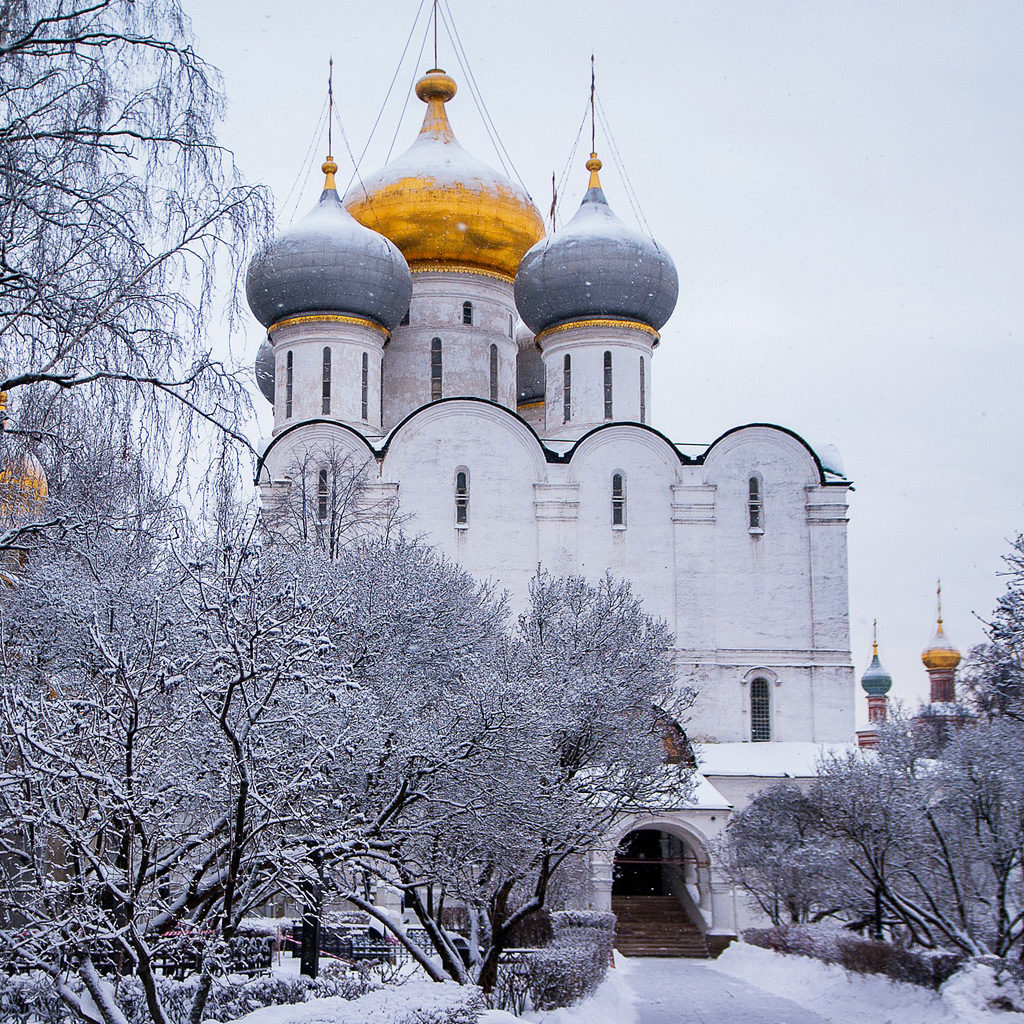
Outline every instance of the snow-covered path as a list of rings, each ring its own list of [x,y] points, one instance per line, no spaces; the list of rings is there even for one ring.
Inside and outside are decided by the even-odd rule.
[[[773,1024],[829,1024],[825,1018],[790,1001],[767,994],[754,986],[715,969],[713,961],[699,960],[638,958],[627,961],[624,978],[635,999],[636,1024]]]

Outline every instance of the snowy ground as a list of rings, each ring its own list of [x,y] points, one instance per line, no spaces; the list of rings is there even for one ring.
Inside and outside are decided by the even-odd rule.
[[[744,944],[732,945],[717,961],[634,959],[616,958],[617,967],[593,998],[573,1008],[526,1016],[532,1024],[679,1024],[685,1020],[703,1024],[875,1024],[1024,1024],[1024,1014],[981,1010],[984,974],[968,974],[949,982],[941,994],[874,976],[853,976],[841,968],[803,957],[787,956]],[[492,1012],[484,1015],[481,1024],[512,1024],[517,1018]]]

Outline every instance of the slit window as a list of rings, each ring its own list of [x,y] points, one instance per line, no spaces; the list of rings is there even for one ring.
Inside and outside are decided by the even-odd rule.
[[[763,500],[761,479],[757,476],[750,476],[748,483],[748,527],[751,532],[763,532]]]
[[[285,394],[285,414],[286,418],[291,418],[293,410],[293,351],[288,351],[286,355]]]
[[[322,414],[329,415],[331,411],[331,351],[329,347],[324,347],[322,355]]]
[[[571,355],[565,354],[563,362],[563,422],[569,422],[571,417]]]
[[[646,423],[646,382],[645,359],[641,355],[640,360],[639,393],[639,414],[641,423]]]
[[[617,472],[612,475],[612,528],[625,528],[626,522],[626,499],[624,474]]]
[[[439,400],[442,396],[442,342],[440,338],[436,337],[431,340],[431,401]]]
[[[464,325],[473,325],[473,306],[471,302],[467,301],[463,303],[462,312],[462,321]]]
[[[510,339],[514,337],[514,331],[513,316],[510,312],[509,317],[509,325],[508,330]]]
[[[489,366],[490,401],[494,402],[498,402],[498,352],[496,344],[491,344],[490,347],[489,357],[490,361]]]
[[[758,677],[752,680],[750,688],[751,742],[765,742],[770,741],[771,735],[769,683],[766,679]]]
[[[383,414],[384,410],[384,361],[382,357],[380,364],[380,375],[379,379],[380,393],[379,411],[380,417],[380,427],[383,432],[384,418]]]
[[[368,354],[364,352],[362,355],[361,376],[361,417],[363,421],[368,420],[369,380],[368,359]]]
[[[318,517],[320,521],[326,521],[328,514],[328,472],[326,468],[320,468],[318,476],[318,482],[317,503]]]
[[[613,416],[612,380],[612,355],[610,351],[604,351],[603,363],[604,413],[604,418],[609,421]]]
[[[456,471],[455,482],[455,520],[456,526],[468,527],[469,492],[468,470],[460,469]]]

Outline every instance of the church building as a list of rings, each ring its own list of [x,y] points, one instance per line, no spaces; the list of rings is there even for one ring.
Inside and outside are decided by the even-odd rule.
[[[539,565],[553,574],[628,577],[649,613],[665,618],[675,635],[678,679],[698,694],[685,732],[698,757],[697,785],[692,800],[657,817],[626,822],[591,859],[583,906],[618,909],[625,936],[630,896],[649,897],[646,914],[673,925],[655,938],[638,911],[639,952],[657,940],[669,952],[698,955],[717,950],[744,925],[742,902],[716,868],[713,841],[752,792],[783,777],[811,777],[819,753],[854,737],[855,679],[850,647],[847,571],[847,498],[851,485],[833,453],[816,450],[785,425],[739,424],[702,451],[679,446],[657,429],[652,393],[660,336],[679,299],[676,267],[662,245],[619,220],[602,187],[596,153],[580,169],[578,211],[551,235],[525,191],[462,149],[447,116],[458,85],[436,68],[417,82],[416,94],[426,107],[422,128],[408,151],[340,196],[332,157],[324,163],[325,187],[314,209],[257,255],[248,272],[247,301],[268,335],[257,358],[257,378],[274,411],[273,435],[263,443],[257,481],[269,515],[299,486],[310,486],[310,508],[326,514],[332,464],[368,465],[370,505],[399,509],[408,526],[475,576],[496,581],[520,604]]]

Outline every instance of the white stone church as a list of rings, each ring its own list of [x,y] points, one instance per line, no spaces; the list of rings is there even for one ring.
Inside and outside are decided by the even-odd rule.
[[[854,729],[854,674],[850,650],[847,569],[847,497],[850,485],[833,453],[816,451],[792,430],[772,424],[737,425],[703,451],[682,450],[652,424],[651,389],[661,329],[673,311],[679,293],[675,266],[663,247],[619,221],[605,198],[594,153],[579,210],[565,226],[546,237],[542,218],[525,192],[460,148],[445,111],[457,85],[446,73],[433,69],[415,87],[427,107],[422,129],[407,152],[341,197],[328,156],[325,187],[316,207],[252,261],[247,284],[248,303],[268,334],[257,360],[257,377],[274,410],[274,427],[259,461],[258,483],[267,508],[294,486],[294,466],[318,451],[340,452],[371,466],[373,496],[397,502],[410,527],[479,578],[492,578],[521,601],[538,564],[553,573],[614,574],[631,579],[648,612],[666,618],[677,638],[678,677],[699,694],[686,730],[701,768],[693,801],[656,818],[626,822],[589,865],[589,906],[623,911],[630,896],[644,896],[675,936],[647,937],[678,953],[714,952],[745,923],[744,903],[715,870],[713,841],[751,792],[782,777],[809,777],[822,747],[851,742]]]

